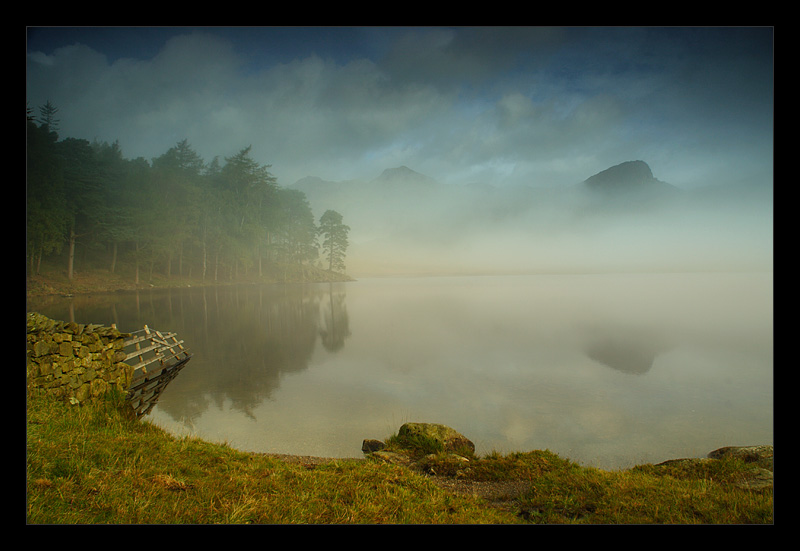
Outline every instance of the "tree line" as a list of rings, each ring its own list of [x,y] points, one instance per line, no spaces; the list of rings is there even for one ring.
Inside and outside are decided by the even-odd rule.
[[[77,264],[95,267],[105,265],[113,274],[123,262],[132,269],[136,283],[158,271],[169,278],[176,274],[206,281],[234,281],[242,278],[273,277],[313,266],[344,274],[349,229],[338,212],[328,209],[317,224],[304,192],[280,187],[267,166],[252,160],[250,145],[231,156],[205,162],[184,139],[153,160],[124,158],[118,142],[109,143],[58,136],[57,109],[48,101],[37,117],[27,108],[27,186],[26,231],[27,274],[39,274],[43,261],[64,262],[68,279],[72,280]]]

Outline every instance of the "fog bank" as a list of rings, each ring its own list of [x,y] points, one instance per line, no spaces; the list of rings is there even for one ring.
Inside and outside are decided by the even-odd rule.
[[[550,187],[533,185],[499,188],[481,184],[445,185],[405,167],[389,169],[371,181],[330,182],[317,177],[301,179],[293,186],[305,192],[314,210],[334,208],[351,228],[347,262],[348,273],[356,277],[400,275],[432,275],[522,273],[568,273],[633,271],[761,271],[773,269],[772,182],[706,185],[684,190],[653,178],[645,162],[619,164],[595,176],[607,176],[598,186],[594,176],[570,186]]]

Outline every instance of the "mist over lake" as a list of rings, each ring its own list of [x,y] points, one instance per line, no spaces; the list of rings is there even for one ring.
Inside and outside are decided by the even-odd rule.
[[[545,448],[585,464],[610,469],[679,457],[702,456],[720,446],[773,443],[773,344],[772,273],[602,274],[380,278],[344,283],[247,285],[164,290],[30,301],[27,307],[54,318],[116,325],[124,332],[144,326],[177,332],[194,355],[186,369],[170,384],[148,420],[175,434],[189,434],[249,451],[359,458],[362,439],[387,437],[407,421],[447,423],[474,440],[478,453],[522,451]]]
[[[479,453],[547,449],[585,464],[611,468],[705,454],[721,446],[773,443],[774,30],[763,27],[28,27],[26,58],[26,262],[29,308],[56,319],[175,331],[195,356],[170,385],[148,419],[175,434],[189,434],[249,451],[357,458],[364,438],[385,438],[407,421],[444,422],[473,440]]]

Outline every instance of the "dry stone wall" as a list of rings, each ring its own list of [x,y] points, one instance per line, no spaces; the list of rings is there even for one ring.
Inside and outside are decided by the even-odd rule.
[[[119,332],[116,328],[89,324],[88,325],[52,320],[38,313],[27,313],[27,383],[29,392],[45,393],[66,399],[73,403],[80,403],[101,397],[111,390],[126,392],[131,383],[134,368],[125,361],[124,342],[130,335]]]

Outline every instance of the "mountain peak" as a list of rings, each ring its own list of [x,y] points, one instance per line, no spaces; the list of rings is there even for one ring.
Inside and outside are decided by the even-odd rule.
[[[583,186],[597,195],[609,199],[621,199],[626,201],[631,200],[637,201],[660,200],[673,195],[679,189],[654,177],[650,168],[646,162],[639,160],[626,162],[613,166],[594,175],[584,181]]]
[[[373,181],[389,184],[424,184],[431,185],[436,183],[434,179],[413,170],[404,165],[398,167],[386,169]]]
[[[585,180],[585,184],[590,188],[597,189],[618,189],[631,188],[649,184],[656,181],[649,166],[643,161],[637,160],[622,163],[611,167],[596,174]]]
[[[404,165],[393,168],[388,168],[383,171],[380,178],[387,177],[391,177],[413,175],[422,176],[421,174],[411,169]]]

